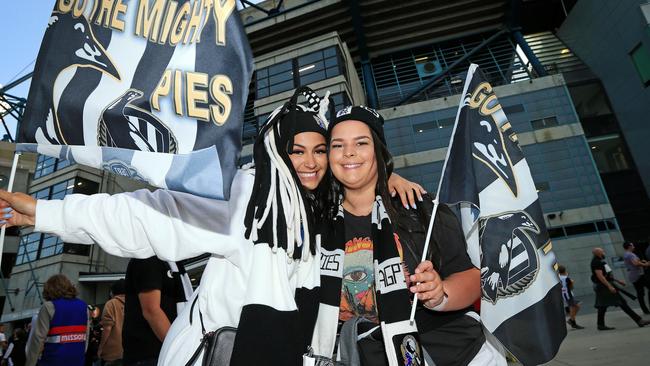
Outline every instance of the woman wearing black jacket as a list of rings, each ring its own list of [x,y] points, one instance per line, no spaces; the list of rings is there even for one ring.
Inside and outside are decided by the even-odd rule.
[[[392,171],[392,159],[386,147],[383,132],[383,118],[374,110],[363,107],[348,107],[338,112],[329,129],[329,162],[333,176],[331,198],[334,203],[330,210],[331,228],[323,235],[321,253],[321,305],[312,344],[314,355],[331,358],[335,347],[338,319],[341,341],[337,357],[346,365],[429,365],[488,365],[505,364],[505,360],[486,343],[477,314],[471,311],[471,306],[480,294],[480,273],[470,262],[461,228],[455,216],[447,206],[441,205],[437,211],[430,250],[426,261],[420,262],[432,207],[431,198],[427,195],[417,208],[407,209],[393,201],[388,193],[387,180]],[[416,294],[419,302],[414,325],[409,322],[412,294]],[[346,335],[351,326],[355,334],[352,338]],[[349,346],[357,340],[356,347]]]

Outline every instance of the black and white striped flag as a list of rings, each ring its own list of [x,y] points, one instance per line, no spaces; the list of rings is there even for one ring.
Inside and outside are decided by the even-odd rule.
[[[493,89],[480,72],[477,65],[472,64],[468,72],[440,184],[439,201],[456,206],[468,244],[468,251],[473,262],[481,271],[481,318],[485,327],[524,365],[535,365],[547,362],[555,356],[566,333],[565,317],[561,294],[561,286],[556,270],[556,261],[545,225],[535,186],[529,168],[517,141],[517,137],[499,103]]]
[[[36,152],[107,170],[161,187],[219,199],[228,199],[241,147],[243,115],[253,63],[251,52],[234,0],[163,0],[81,1],[57,0],[42,42],[33,77],[26,111],[20,125],[18,150]]]

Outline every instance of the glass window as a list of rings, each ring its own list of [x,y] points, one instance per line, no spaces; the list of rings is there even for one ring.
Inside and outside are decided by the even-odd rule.
[[[63,252],[68,254],[83,255],[88,255],[90,251],[90,247],[89,245],[79,244],[74,244],[64,243],[63,246]]]
[[[256,89],[256,99],[262,98],[292,89],[300,85],[305,85],[336,76],[344,73],[344,68],[340,61],[338,49],[335,45],[326,49],[320,50],[289,60],[260,69],[255,73]]]
[[[552,238],[564,237],[565,236],[564,229],[561,227],[557,228],[549,228],[548,231],[549,237]]]
[[[74,179],[71,179],[64,181],[54,185],[51,190],[50,199],[63,199],[68,193],[72,193],[74,186]]]
[[[421,133],[425,131],[435,129],[439,127],[435,121],[433,122],[429,122],[418,124],[412,126],[414,134],[415,133]]]
[[[39,247],[42,234],[38,233],[32,233],[22,237],[19,246],[16,259],[16,265],[18,265],[32,261],[36,259],[38,254]]]
[[[17,265],[38,259],[56,255],[64,252],[64,243],[59,237],[37,233],[22,236],[16,259]],[[69,179],[33,193],[32,196],[37,199],[62,199],[68,194],[75,193],[92,194],[98,192],[99,187],[98,183],[77,177],[76,179]],[[72,246],[69,252],[72,254],[87,255],[90,251],[86,248],[76,247]]]
[[[567,226],[565,227],[566,233],[568,236],[573,235],[585,234],[595,232],[596,230],[594,223],[588,223],[586,224],[580,224]]]
[[[503,106],[503,110],[506,115],[507,115],[524,112],[525,111],[523,105],[521,104],[515,104],[517,105],[507,106]]]
[[[453,127],[456,118],[454,117],[450,117],[452,118],[449,118],[438,120],[438,124],[439,128],[442,128]]]
[[[630,52],[631,58],[643,84],[647,87],[650,83],[650,51],[641,43]]]
[[[533,129],[541,129],[556,126],[560,125],[559,124],[557,118],[553,116],[554,117],[549,117],[531,121],[531,126],[532,124]]]
[[[31,194],[35,199],[49,199],[50,187],[38,191]]]
[[[43,235],[43,236],[39,258],[43,258],[63,253],[63,243],[61,239],[55,236],[49,235]]]
[[[34,179],[53,173],[53,172],[64,168],[70,165],[70,162],[66,160],[61,160],[51,157],[43,155],[38,156],[34,175]]]
[[[341,74],[341,70],[339,67],[338,56],[336,51],[336,47],[331,47],[326,49],[317,51],[297,58],[297,62],[299,78],[299,84],[304,85],[330,78]]]
[[[631,160],[623,141],[621,137],[618,134],[589,139],[589,143],[594,160],[600,173],[607,173],[631,169]]]
[[[284,91],[293,89],[294,85],[293,78],[293,67],[292,60],[288,60],[262,69],[261,69],[256,72],[256,98],[262,98]]]

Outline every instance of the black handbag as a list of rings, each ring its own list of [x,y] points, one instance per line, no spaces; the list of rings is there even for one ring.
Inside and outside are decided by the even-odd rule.
[[[201,354],[204,354],[203,359],[202,366],[229,366],[235,339],[237,328],[228,326],[220,328],[214,331],[206,332],[201,313],[199,308],[199,315],[203,336],[199,345],[185,366],[190,366],[194,365]],[[193,309],[198,299],[198,295],[192,304],[190,312],[190,324],[192,324],[192,319]]]

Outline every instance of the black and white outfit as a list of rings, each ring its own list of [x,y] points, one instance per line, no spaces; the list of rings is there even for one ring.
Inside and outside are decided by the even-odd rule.
[[[63,200],[37,201],[35,230],[59,235],[66,242],[91,244],[96,242],[110,254],[123,257],[144,258],[155,256],[166,261],[178,261],[211,252],[200,283],[190,302],[194,306],[185,306],[171,326],[161,350],[158,365],[185,365],[199,345],[203,336],[202,328],[209,332],[226,326],[238,328],[230,365],[299,365],[306,350],[313,327],[318,302],[317,291],[320,279],[319,261],[317,257],[318,238],[314,233],[310,208],[306,210],[304,193],[288,157],[286,147],[298,129],[285,124],[305,122],[324,124],[324,112],[320,114],[313,109],[296,106],[297,94],[291,101],[272,113],[254,145],[255,169],[243,169],[237,172],[233,180],[230,201],[220,201],[167,190],[150,191],[146,190],[119,194],[69,195]],[[311,93],[307,98],[309,103],[319,102]],[[204,356],[200,354],[194,365],[200,365]],[[324,102],[319,110],[326,110]]]
[[[495,364],[493,350],[486,343],[479,317],[470,307],[458,311],[436,312],[419,305],[416,314],[416,325],[410,325],[409,319],[412,295],[409,291],[408,275],[420,262],[432,206],[431,198],[427,196],[417,210],[406,210],[396,200],[397,219],[392,221],[378,195],[370,215],[366,217],[352,217],[340,207],[330,231],[323,234],[321,280],[322,301],[312,343],[313,355],[331,359],[336,345],[337,327],[341,313],[342,298],[349,294],[348,298],[359,296],[359,292],[346,289],[347,283],[373,275],[376,300],[376,313],[380,324],[373,323],[372,315],[358,313],[369,321],[359,322],[359,333],[363,338],[358,342],[359,360],[349,360],[339,351],[336,358],[344,364],[379,365],[385,364],[416,365],[432,364],[441,365]],[[447,206],[441,205],[438,210],[432,235],[432,242],[428,256],[443,280],[452,274],[473,268],[466,251],[466,244],[457,219]],[[372,243],[372,265],[374,273],[366,270],[365,275],[346,270],[345,261],[354,260],[346,251],[346,242],[364,242],[350,237],[349,232],[355,232],[355,237],[368,237]],[[358,233],[363,227],[367,228],[367,233]],[[367,220],[367,225],[362,224],[359,220]],[[356,271],[362,270],[363,266],[357,266]],[[373,308],[366,306],[365,311]]]
[[[640,326],[644,325],[642,318],[631,309],[622,295],[618,292],[612,293],[605,284],[600,281],[596,275],[595,271],[600,269],[607,282],[613,282],[614,278],[612,274],[612,270],[605,259],[594,255],[591,262],[591,280],[594,284],[594,290],[596,294],[595,304],[594,307],[597,308],[597,325],[600,330],[607,328],[605,325],[605,314],[608,307],[613,306],[618,306],[634,321]]]

